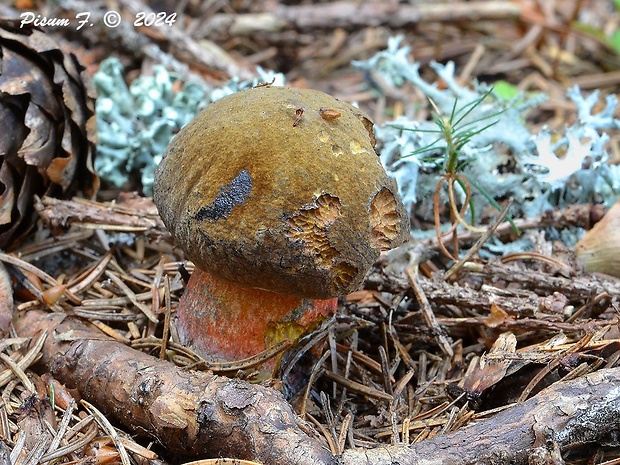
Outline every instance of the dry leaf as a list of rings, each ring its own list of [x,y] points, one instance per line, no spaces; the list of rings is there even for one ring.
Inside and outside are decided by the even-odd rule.
[[[463,380],[463,389],[471,399],[478,399],[484,391],[496,384],[504,378],[510,365],[512,364],[516,350],[517,341],[515,335],[511,333],[502,333],[496,340],[488,354],[482,355],[478,362],[478,366],[466,374]]]

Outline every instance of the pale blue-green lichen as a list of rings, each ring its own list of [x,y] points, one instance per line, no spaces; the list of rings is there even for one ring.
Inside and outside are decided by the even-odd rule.
[[[607,132],[619,129],[620,122],[612,116],[618,100],[615,95],[606,96],[606,108],[594,114],[594,108],[599,99],[597,91],[585,96],[575,87],[567,93],[577,108],[578,121],[557,134],[546,128],[535,134],[531,132],[526,123],[528,112],[546,98],[541,94],[525,96],[521,94],[507,101],[492,93],[466,117],[475,125],[486,126],[490,117],[497,123],[472,137],[462,149],[461,157],[469,162],[465,169],[468,176],[498,200],[514,197],[513,216],[535,216],[551,208],[576,203],[598,201],[611,205],[620,194],[620,167],[608,165]],[[220,88],[211,89],[197,83],[177,84],[178,77],[156,66],[152,76],[140,76],[130,86],[126,85],[120,63],[113,58],[103,62],[94,79],[98,91],[97,116],[99,138],[96,168],[102,178],[118,188],[125,185],[131,176],[139,176],[145,194],[151,194],[154,170],[172,137],[203,108],[217,99],[263,82],[285,85],[283,74],[258,69],[256,79],[245,81],[234,78]],[[411,211],[427,212],[427,219],[431,219],[433,193],[442,173],[439,165],[413,153],[437,140],[437,134],[426,132],[437,128],[433,121],[414,121],[404,116],[375,128],[381,160],[389,174],[396,179],[403,200]],[[408,82],[416,86],[445,114],[449,114],[456,101],[460,109],[488,92],[490,86],[480,83],[462,87],[455,81],[454,64],[430,63],[431,68],[446,88],[427,82],[420,76],[418,63],[410,61],[410,47],[402,45],[402,38],[390,38],[387,48],[368,60],[353,64],[366,72],[378,73],[392,86],[399,87]],[[480,195],[474,195],[478,213],[489,203]],[[446,145],[441,140],[434,147],[439,152]],[[492,247],[500,250],[501,243]]]
[[[519,95],[510,100],[503,100],[491,92],[488,98],[474,109],[467,117],[473,128],[487,126],[489,116],[497,123],[472,137],[461,151],[461,157],[469,162],[465,170],[467,175],[498,200],[513,196],[515,200],[514,215],[534,216],[554,207],[603,199],[607,205],[613,203],[619,194],[618,170],[607,165],[608,157],[606,146],[609,136],[605,131],[619,129],[620,122],[612,116],[618,100],[613,95],[607,96],[605,109],[594,115],[593,110],[598,98],[596,91],[584,98],[577,88],[571,88],[567,94],[578,110],[578,121],[559,134],[554,134],[547,128],[534,135],[526,125],[527,112],[545,99],[541,94],[530,96]],[[437,128],[433,121],[413,121],[403,116],[394,121],[377,128],[377,138],[381,145],[381,159],[389,174],[396,179],[405,204],[411,209],[433,213],[429,205],[442,172],[439,165],[423,161],[426,155],[409,155],[437,141],[437,134],[426,132]],[[391,38],[387,49],[366,61],[353,63],[359,68],[379,73],[389,84],[398,87],[409,81],[432,100],[442,114],[449,115],[456,100],[459,109],[487,94],[490,86],[476,82],[470,87],[461,86],[456,82],[453,64],[430,63],[431,67],[446,88],[441,90],[436,84],[429,84],[419,75],[419,64],[409,60],[410,48],[401,44],[401,38]],[[477,194],[478,212],[485,206],[485,199]],[[445,147],[445,142],[440,140],[434,147],[438,153]]]
[[[125,186],[138,179],[144,194],[151,195],[155,169],[173,136],[201,110],[211,102],[242,89],[254,86],[262,82],[271,82],[275,85],[284,85],[284,75],[258,69],[256,78],[244,81],[234,78],[220,88],[212,89],[201,83],[189,82],[178,85],[179,77],[160,66],[154,66],[153,75],[141,75],[127,87],[121,63],[115,57],[103,61],[93,79],[98,93],[96,108],[98,133],[99,137],[95,169],[104,181],[118,188]]]

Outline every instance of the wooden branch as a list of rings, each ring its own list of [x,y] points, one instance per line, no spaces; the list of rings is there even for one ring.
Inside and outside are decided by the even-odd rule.
[[[554,227],[558,229],[562,229],[575,226],[586,229],[590,229],[594,223],[598,222],[604,215],[607,209],[601,204],[573,204],[565,207],[547,211],[536,217],[518,218],[513,220],[518,229],[522,232],[529,230],[539,230],[543,228]],[[480,233],[466,230],[459,231],[458,239],[460,244],[470,243],[476,241],[480,237]],[[514,235],[513,226],[507,221],[497,227],[493,234],[497,237],[504,237]],[[418,241],[429,249],[438,249],[438,239],[434,236],[430,238]]]
[[[532,316],[538,311],[543,298],[531,291],[494,288],[487,286],[481,290],[449,283],[442,280],[435,281],[421,276],[420,284],[427,298],[434,306],[441,305],[454,305],[460,308],[472,309],[486,313],[490,312],[492,304],[495,303],[510,314],[522,316]],[[411,290],[411,286],[405,278],[385,274],[382,270],[375,269],[366,276],[364,285],[365,289],[384,291],[396,294]]]
[[[534,273],[517,267],[499,263],[490,262],[478,268],[467,269],[467,273],[475,279],[483,278],[489,282],[502,281],[520,285],[522,289],[515,289],[485,285],[479,290],[469,287],[448,283],[442,280],[433,280],[426,278],[420,278],[420,284],[429,301],[434,305],[454,305],[458,307],[472,309],[488,313],[494,303],[509,313],[521,317],[532,316],[539,311],[547,297],[558,290],[570,300],[585,300],[594,295],[605,293],[612,295],[620,295],[620,279],[602,274],[584,274],[567,278],[539,272]],[[410,291],[411,286],[405,277],[387,273],[383,269],[375,268],[366,276],[364,285],[365,289],[384,291],[395,294]],[[561,323],[549,326],[561,330],[565,330]]]
[[[538,463],[559,463],[550,461],[530,462],[530,458],[550,455],[557,449],[563,450],[614,437],[620,428],[620,367],[598,371],[572,381],[552,385],[531,399],[458,431],[408,446],[398,445],[368,450],[351,450],[344,453],[343,458],[344,464],[403,465],[419,465],[431,463],[435,465],[489,465],[501,463],[519,464]]]
[[[285,5],[278,3],[272,10],[255,14],[215,14],[208,21],[209,27],[200,28],[207,33],[226,33],[230,35],[246,35],[292,28],[303,31],[323,30],[338,28],[348,29],[372,26],[388,26],[394,28],[402,28],[424,23],[513,19],[518,19],[521,14],[521,5],[510,1],[484,1],[460,3],[451,2],[443,4],[418,4],[414,5],[402,4],[393,1],[376,2],[336,1],[325,3],[312,3],[304,5]]]
[[[470,274],[477,275],[496,280],[504,280],[542,294],[559,291],[570,299],[583,299],[589,296],[606,292],[611,295],[620,295],[620,278],[598,273],[590,273],[572,277],[553,276],[542,273],[532,273],[531,271],[496,263],[490,262],[479,270],[469,270]]]
[[[153,25],[143,30],[150,35],[155,31],[167,40],[173,48],[175,56],[181,56],[184,63],[198,64],[203,65],[206,70],[215,69],[225,72],[228,78],[237,77],[241,79],[249,79],[254,75],[246,68],[240,65],[223,49],[214,43],[210,42],[201,44],[197,42],[185,32],[183,26],[179,24],[172,27],[166,26],[159,26]],[[134,18],[139,13],[153,14],[153,10],[144,2],[140,0],[118,0],[124,10],[130,13]]]
[[[170,236],[159,216],[156,208],[150,197],[139,197],[133,193],[125,193],[120,196],[118,203],[104,203],[83,199],[77,197],[72,200],[64,200],[47,197],[35,202],[35,207],[40,216],[51,230],[73,226],[84,229],[96,229],[123,232],[139,232],[154,240],[170,240]],[[127,202],[121,201],[128,198]]]
[[[32,335],[47,329],[50,335],[45,342],[42,361],[57,379],[69,386],[77,388],[83,397],[103,412],[137,433],[154,437],[172,453],[188,457],[230,457],[260,461],[261,463],[311,465],[330,463],[332,456],[318,441],[310,438],[296,425],[297,418],[281,394],[272,389],[206,373],[180,369],[172,364],[123,345],[63,314],[29,311],[18,316],[14,322],[18,334]]]
[[[232,457],[279,465],[313,465],[341,463],[345,465],[386,465],[396,463],[403,465],[440,464],[460,465],[501,463],[526,464],[530,455],[544,453],[547,447],[566,448],[602,440],[620,430],[620,368],[601,370],[578,379],[553,385],[527,401],[458,431],[411,445],[391,445],[368,450],[348,450],[340,457],[334,457],[316,440],[306,436],[297,425],[299,421],[284,398],[275,390],[233,379],[182,369],[116,342],[63,314],[34,310],[17,315],[13,324],[21,336],[32,336],[45,329],[50,335],[44,345],[42,363],[60,381],[79,390],[83,397],[134,432],[154,437],[172,453],[192,457]]]
[[[253,75],[252,71],[243,63],[238,62],[219,46],[209,41],[197,42],[185,32],[179,19],[179,24],[138,28],[133,26],[137,12],[152,13],[151,9],[141,0],[121,0],[122,10],[125,14],[119,27],[114,28],[106,27],[103,22],[105,9],[98,8],[83,0],[59,0],[47,14],[60,17],[64,14],[69,18],[74,18],[76,14],[86,12],[90,14],[89,20],[94,26],[82,29],[79,33],[91,41],[91,49],[96,44],[110,45],[132,55],[139,57],[147,57],[173,71],[180,74],[186,80],[205,81],[201,75],[192,71],[189,66],[206,71],[223,79],[238,77],[242,79],[250,79]],[[0,4],[0,15],[8,18],[19,19],[21,11]],[[72,27],[48,28],[62,34],[69,34],[75,31],[76,24],[75,18]],[[160,45],[163,40],[170,45],[171,53],[164,52]]]

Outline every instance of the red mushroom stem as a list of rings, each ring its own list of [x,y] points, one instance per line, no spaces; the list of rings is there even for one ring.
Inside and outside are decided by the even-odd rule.
[[[233,361],[253,356],[278,342],[288,339],[292,342],[304,333],[316,326],[316,322],[335,314],[338,298],[323,300],[304,299],[260,289],[242,287],[196,268],[189,281],[177,308],[177,329],[181,343],[188,346],[206,358],[227,361]]]

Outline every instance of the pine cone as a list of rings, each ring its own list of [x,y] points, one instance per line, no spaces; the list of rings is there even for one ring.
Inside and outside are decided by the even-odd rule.
[[[33,195],[48,195],[58,197],[74,195],[78,189],[90,197],[98,190],[99,180],[93,169],[96,132],[93,94],[83,67],[74,55],[62,51],[59,43],[39,29],[30,27],[19,28],[19,21],[0,19],[0,168],[0,247],[4,248],[15,242],[29,230],[34,220]]]

